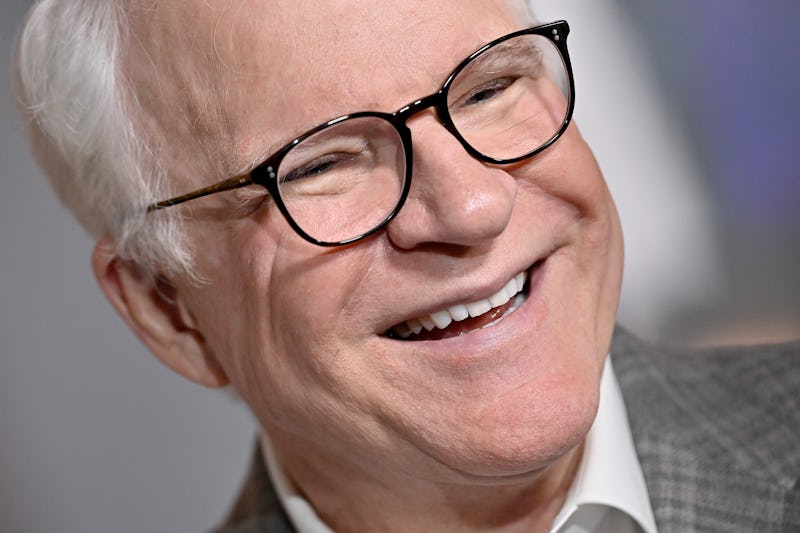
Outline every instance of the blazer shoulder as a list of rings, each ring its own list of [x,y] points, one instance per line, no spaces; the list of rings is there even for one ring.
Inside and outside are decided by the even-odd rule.
[[[788,471],[800,473],[800,383],[800,342],[755,346],[716,348],[696,350],[677,347],[654,346],[641,341],[622,329],[617,329],[611,351],[616,373],[625,397],[633,429],[679,445],[705,448],[713,456],[721,453],[731,461],[731,468],[752,469],[768,476],[784,477]]]

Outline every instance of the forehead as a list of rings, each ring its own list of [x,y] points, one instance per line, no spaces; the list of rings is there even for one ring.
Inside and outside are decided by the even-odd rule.
[[[127,9],[132,38],[129,43],[126,66],[149,129],[172,145],[170,157],[179,160],[202,152],[208,162],[232,168],[258,158],[300,132],[334,116],[367,109],[389,111],[436,89],[456,62],[483,43],[522,26],[506,0],[405,0],[376,2],[364,0],[171,0],[130,0]],[[217,173],[232,174],[242,169],[216,168]]]

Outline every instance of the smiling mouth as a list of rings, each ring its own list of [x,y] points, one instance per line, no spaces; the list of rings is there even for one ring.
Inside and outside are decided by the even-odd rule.
[[[395,325],[386,332],[385,336],[395,339],[407,341],[439,340],[466,334],[496,325],[520,307],[527,300],[530,274],[540,266],[540,260],[529,271],[521,272],[508,281],[502,289],[487,298],[468,303],[458,304],[425,316],[408,320]]]

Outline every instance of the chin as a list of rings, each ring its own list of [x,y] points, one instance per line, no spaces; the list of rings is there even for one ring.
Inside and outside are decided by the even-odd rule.
[[[514,482],[537,476],[566,456],[583,442],[594,420],[599,400],[599,374],[587,371],[581,376],[563,372],[550,373],[545,379],[535,380],[489,403],[467,401],[454,408],[446,419],[439,418],[435,431],[430,431],[418,436],[417,446],[421,451],[465,481],[492,483]]]

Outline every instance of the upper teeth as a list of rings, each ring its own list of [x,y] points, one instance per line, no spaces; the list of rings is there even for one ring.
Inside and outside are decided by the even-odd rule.
[[[409,320],[394,327],[393,331],[402,338],[406,338],[412,334],[419,334],[423,328],[430,331],[435,328],[444,329],[453,322],[458,322],[470,317],[478,317],[488,312],[492,309],[504,305],[512,298],[522,291],[525,283],[526,273],[521,271],[496,293],[484,299],[469,303],[455,305],[447,309],[433,313],[429,315]]]

